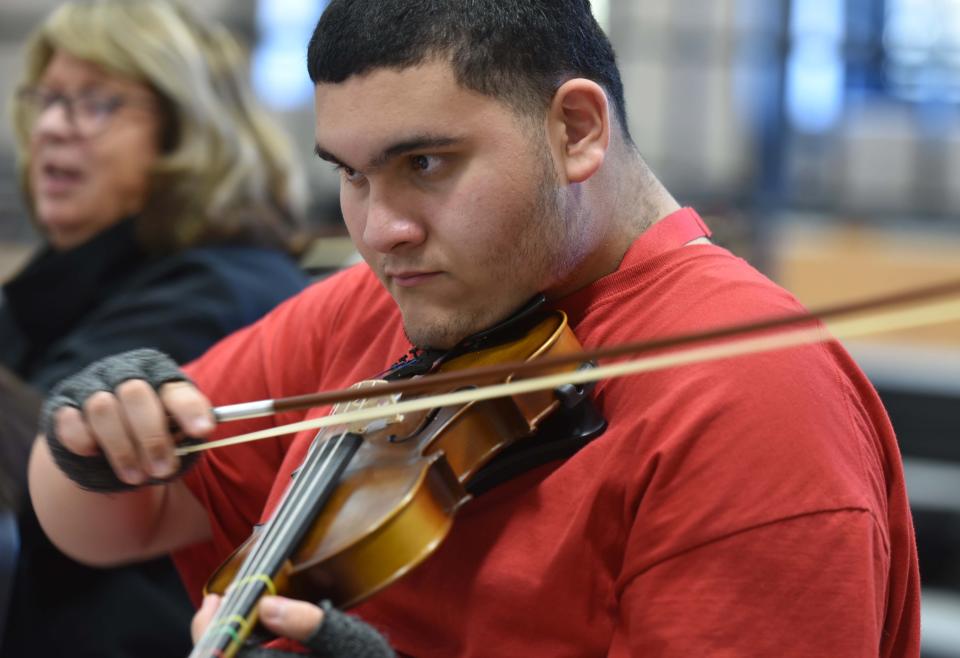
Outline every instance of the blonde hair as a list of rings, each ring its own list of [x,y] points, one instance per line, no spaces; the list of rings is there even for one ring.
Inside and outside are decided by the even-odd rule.
[[[75,0],[54,10],[28,40],[22,84],[35,85],[57,50],[98,65],[109,71],[147,84],[158,96],[164,117],[163,152],[154,167],[148,202],[138,221],[141,238],[148,248],[173,249],[211,241],[268,241],[294,247],[306,203],[306,185],[287,136],[256,103],[247,82],[244,52],[225,28],[194,14],[178,3],[161,0]],[[18,151],[18,172],[24,188],[28,189],[29,163],[29,129],[25,116],[14,107],[13,118]]]

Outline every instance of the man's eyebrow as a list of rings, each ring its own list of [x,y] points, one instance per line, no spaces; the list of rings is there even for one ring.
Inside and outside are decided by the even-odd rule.
[[[462,137],[418,135],[408,139],[392,144],[368,162],[360,171],[368,171],[375,170],[383,166],[392,159],[409,152],[435,148],[441,148],[455,145],[463,141]],[[346,166],[341,159],[318,145],[315,145],[315,152],[318,157],[324,160],[340,166]]]
[[[331,153],[323,149],[319,145],[315,145],[314,151],[317,156],[318,157],[323,160],[340,166],[346,166],[338,158]]]

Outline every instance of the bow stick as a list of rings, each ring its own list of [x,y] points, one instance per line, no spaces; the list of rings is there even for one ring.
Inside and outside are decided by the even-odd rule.
[[[507,363],[423,376],[417,379],[385,383],[374,388],[348,389],[217,407],[212,411],[219,422],[251,418],[357,399],[434,391],[438,388],[481,383],[504,377],[546,372],[559,367],[627,355],[653,355],[589,369],[527,378],[344,412],[205,443],[177,448],[176,454],[180,455],[334,425],[345,425],[387,418],[422,410],[549,389],[564,385],[576,385],[638,373],[815,343],[960,320],[960,297],[960,280],[849,304],[831,306],[815,311],[788,315],[743,325],[737,325],[674,337],[630,343],[529,361]]]

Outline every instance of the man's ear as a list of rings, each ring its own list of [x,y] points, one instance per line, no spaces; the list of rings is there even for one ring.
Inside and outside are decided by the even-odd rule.
[[[611,130],[608,100],[603,88],[593,81],[576,77],[564,83],[555,93],[548,116],[550,138],[557,150],[559,162],[569,182],[580,183],[590,178],[601,166],[609,147]]]

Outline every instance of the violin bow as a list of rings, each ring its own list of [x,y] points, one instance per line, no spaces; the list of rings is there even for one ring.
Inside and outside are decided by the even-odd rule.
[[[627,343],[529,361],[511,362],[425,376],[415,379],[383,383],[375,387],[344,389],[278,399],[221,406],[213,410],[215,418],[221,422],[271,415],[282,412],[374,397],[397,400],[402,393],[429,393],[423,397],[347,411],[218,440],[176,448],[177,456],[324,427],[375,421],[423,410],[550,389],[565,385],[582,385],[604,379],[823,342],[943,323],[960,319],[960,279],[867,300],[673,337]],[[619,357],[633,355],[630,360],[573,371],[535,376],[517,380],[512,378],[553,371],[561,367]],[[442,387],[448,388],[459,385],[472,387],[441,394],[428,394]],[[478,383],[506,378],[510,381],[476,387]]]

